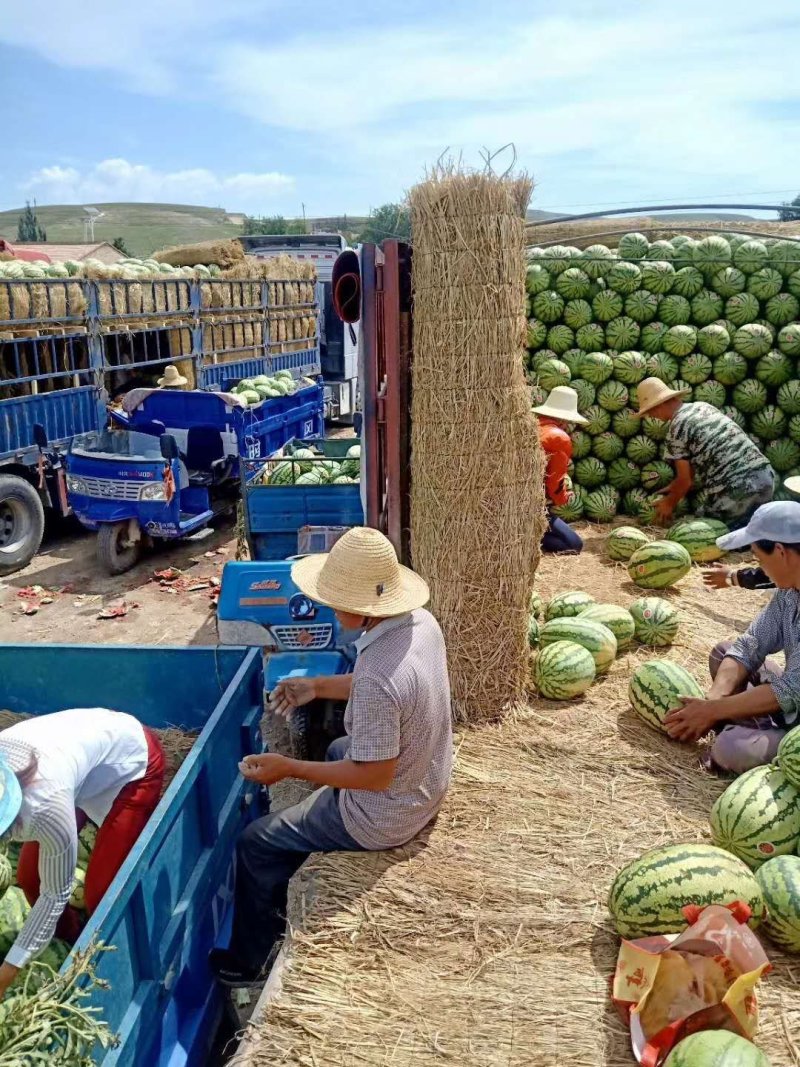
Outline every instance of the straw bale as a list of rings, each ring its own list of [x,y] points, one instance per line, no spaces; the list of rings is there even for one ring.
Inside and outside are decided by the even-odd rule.
[[[460,722],[494,718],[525,692],[528,654],[526,634],[529,598],[544,524],[543,462],[522,365],[525,325],[524,213],[532,187],[528,178],[499,178],[490,172],[469,173],[443,166],[410,193],[414,253],[413,274],[415,325],[412,406],[411,532],[413,565],[431,584],[431,606],[443,628],[448,647],[455,719]]]
[[[155,253],[152,258],[159,262],[167,263],[176,267],[217,264],[221,269],[228,269],[245,260],[244,246],[237,239],[201,242],[196,244],[168,248]]]
[[[1,281],[0,286],[0,321],[11,319],[25,319],[30,317],[31,299],[31,287],[26,284],[15,284],[9,281]]]
[[[643,660],[666,655],[704,680],[712,644],[742,629],[767,598],[741,590],[707,591],[697,569],[667,595],[681,610],[678,644],[667,650],[633,648],[579,701],[561,704],[536,698],[498,724],[482,723],[459,732],[453,784],[437,823],[404,848],[379,853],[314,856],[294,882],[290,899],[291,941],[281,989],[252,1028],[236,1067],[271,1067],[276,1063],[332,1067],[432,1067],[444,1063],[506,1067],[632,1067],[629,1037],[610,1002],[608,988],[620,944],[605,910],[608,891],[619,868],[652,846],[709,839],[708,812],[726,783],[700,772],[696,747],[676,744],[645,726],[628,707],[627,687],[631,670]],[[764,939],[774,969],[760,987],[761,1019],[758,1042],[777,1067],[800,1066],[800,999],[796,994],[799,965]],[[638,595],[623,567],[606,562],[601,548],[608,528],[580,528],[587,547],[580,560],[544,557],[535,584],[545,599],[564,589],[585,588],[599,600],[627,605]]]

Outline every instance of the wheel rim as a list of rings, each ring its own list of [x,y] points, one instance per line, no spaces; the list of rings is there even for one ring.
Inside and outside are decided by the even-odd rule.
[[[32,533],[32,524],[28,509],[21,503],[14,500],[8,499],[0,503],[0,553],[12,553],[21,548]]]
[[[117,528],[114,537],[113,547],[115,555],[122,556],[128,555],[136,551],[137,543],[129,540],[127,536],[128,524],[124,523]]]

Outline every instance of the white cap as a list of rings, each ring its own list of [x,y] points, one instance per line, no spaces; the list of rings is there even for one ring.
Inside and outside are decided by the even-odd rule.
[[[760,540],[789,544],[800,544],[800,503],[785,501],[774,501],[758,508],[745,528],[723,536],[717,539],[717,546],[725,550],[732,551],[742,549]]]

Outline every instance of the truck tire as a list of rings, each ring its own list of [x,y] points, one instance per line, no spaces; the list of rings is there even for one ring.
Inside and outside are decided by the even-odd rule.
[[[0,475],[0,575],[8,575],[25,567],[38,551],[43,538],[45,518],[43,505],[37,491],[28,481],[16,475]]]
[[[97,549],[99,561],[108,574],[117,575],[124,573],[133,567],[139,560],[142,549],[142,541],[129,541],[127,537],[129,522],[112,523],[102,524],[98,532]]]

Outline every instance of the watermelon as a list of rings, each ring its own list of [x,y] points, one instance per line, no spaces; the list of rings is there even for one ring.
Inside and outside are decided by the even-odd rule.
[[[609,557],[616,561],[627,561],[636,550],[649,543],[650,539],[644,532],[635,527],[621,526],[613,530],[609,535],[606,541],[606,547]]]
[[[598,323],[592,322],[580,328],[576,332],[576,345],[585,352],[599,352],[605,347],[605,334],[602,326]]]
[[[747,283],[747,279],[744,273],[736,267],[727,266],[721,269],[714,274],[711,279],[711,288],[722,297],[730,297],[744,290]]]
[[[792,273],[787,280],[786,288],[793,295],[800,297],[800,269]],[[7,268],[11,265],[8,263]]]
[[[295,484],[299,486],[310,485],[319,485],[327,482],[327,474],[320,468],[316,468],[302,474],[296,479]]]
[[[567,302],[563,315],[564,323],[573,330],[576,330],[592,321],[592,306],[584,299],[575,299]]]
[[[787,428],[787,419],[783,412],[777,407],[773,405],[768,405],[753,415],[750,423],[752,432],[760,441],[773,441],[783,436]]]
[[[580,376],[596,386],[601,384],[609,379],[613,373],[614,366],[612,358],[603,352],[586,352],[583,357],[580,364]]]
[[[4,894],[9,887],[14,883],[15,877],[15,871],[10,859],[4,852],[0,851],[0,898]]]
[[[533,264],[528,267],[526,273],[526,289],[529,294],[534,296],[552,288],[552,281],[550,273],[545,267],[540,264]]]
[[[639,486],[640,480],[640,469],[631,459],[621,457],[612,461],[608,467],[608,480],[610,485],[621,491]],[[623,508],[627,514],[632,514],[627,509],[623,499]]]
[[[632,232],[624,235],[620,238],[618,248],[618,255],[624,259],[629,260],[642,260],[648,252],[650,245],[646,236],[638,232]]]
[[[575,522],[582,518],[584,513],[584,507],[585,491],[579,486],[573,486],[571,480],[566,479],[567,499],[566,503],[552,507],[552,513],[566,522]]]
[[[769,254],[766,246],[763,242],[754,239],[746,241],[737,248],[733,255],[734,265],[745,274],[752,274],[766,266]]]
[[[800,443],[800,414],[791,416],[788,423],[787,432],[790,439],[795,442]]]
[[[672,263],[665,260],[655,260],[643,264],[641,268],[643,289],[653,294],[665,295],[672,291],[676,278],[676,272]]]
[[[634,517],[645,523],[651,522],[654,517],[649,494],[637,484],[624,494],[622,501],[622,510],[624,514]],[[637,483],[640,481],[640,474],[637,466]]]
[[[675,471],[670,463],[659,459],[646,464],[641,471],[641,485],[650,492],[654,492],[664,488],[675,478]]]
[[[720,318],[725,306],[723,298],[711,290],[704,288],[692,298],[690,306],[693,320],[698,326],[710,325]]]
[[[734,388],[732,396],[734,406],[742,412],[750,414],[760,411],[767,403],[768,395],[766,387],[759,381],[755,379],[745,379]]]
[[[677,378],[679,369],[677,360],[671,355],[663,351],[648,356],[647,363],[648,376],[657,377],[662,381],[669,384]]]
[[[594,680],[596,673],[595,662],[591,653],[581,645],[571,641],[556,641],[540,651],[536,659],[534,674],[534,681],[539,692],[546,698],[560,700],[572,699],[586,692]]]
[[[565,300],[586,298],[590,294],[592,286],[590,277],[579,267],[570,267],[556,277],[554,288]]]
[[[686,298],[677,294],[672,294],[663,298],[659,307],[660,320],[668,326],[683,325],[690,323],[692,313],[692,307]]]
[[[640,419],[637,413],[631,408],[626,408],[614,414],[612,422],[614,432],[623,438],[628,438],[633,436],[638,432],[640,425]]]
[[[712,275],[719,269],[730,264],[732,260],[732,251],[729,243],[723,236],[714,234],[699,240],[694,248],[692,257],[694,265],[705,275]]]
[[[644,355],[638,351],[622,351],[613,357],[613,375],[616,380],[625,384],[637,384],[643,380],[647,372],[647,364]]]
[[[0,901],[0,957],[5,958],[21,930],[30,911],[30,907],[24,893],[20,888],[13,886],[4,893]]]
[[[597,389],[597,401],[599,405],[609,411],[614,412],[622,410],[628,404],[629,394],[628,390],[621,382],[613,380],[607,380]]]
[[[554,245],[546,249],[542,250],[541,261],[554,277],[559,275],[574,265],[574,261],[580,258],[579,250],[570,246]]]
[[[624,442],[619,436],[612,432],[608,431],[590,439],[592,443],[591,450],[596,457],[605,463],[608,463],[621,456],[624,450]]]
[[[717,539],[729,533],[728,527],[722,522],[718,520],[702,518],[681,520],[673,525],[666,535],[668,540],[673,541],[683,546],[688,552],[693,562],[708,562],[720,559],[725,553],[716,544]]]
[[[359,444],[349,447],[345,458],[341,465],[341,469],[342,475],[352,478],[360,478],[360,467],[361,449]]]
[[[628,609],[634,621],[636,639],[642,644],[653,647],[666,647],[673,643],[679,628],[679,613],[666,599],[655,597],[647,597],[636,600]]]
[[[645,289],[640,289],[629,295],[625,301],[625,314],[641,325],[651,322],[657,317],[660,300],[658,295]]]
[[[715,1030],[711,1029],[694,1033],[680,1041],[671,1052],[663,1067],[770,1067],[770,1061],[753,1043],[745,1038],[727,1030]]]
[[[645,256],[645,260],[662,260],[671,262],[675,256],[675,250],[669,241],[665,240],[658,240],[651,243],[649,248]]]
[[[777,768],[768,765],[756,767],[739,776],[717,800],[711,810],[710,823],[714,843],[732,853],[754,869],[775,856],[795,853],[800,835],[800,793]]]
[[[695,346],[697,338],[697,331],[693,326],[685,325],[677,325],[669,328],[663,340],[663,347],[666,352],[677,357],[685,356],[692,352]]]
[[[800,445],[789,439],[783,438],[770,442],[764,449],[764,453],[773,469],[779,473],[786,473],[800,464]]]
[[[628,565],[629,576],[638,585],[644,588],[662,589],[671,586],[688,574],[691,568],[691,558],[688,552],[683,546],[668,540],[661,540],[652,542],[636,551],[630,559]]]
[[[788,355],[800,356],[800,324],[795,323],[782,327],[779,333],[777,339],[779,350]]]
[[[736,408],[732,406],[724,406],[720,409],[727,417],[742,429],[746,429],[747,424],[745,416]]]
[[[554,290],[546,290],[537,294],[533,299],[531,306],[535,317],[549,325],[559,321],[564,310],[565,302],[559,293]]]
[[[594,439],[583,431],[577,429],[572,431],[571,437],[572,443],[572,455],[574,460],[584,457],[592,453]]]
[[[594,297],[592,301],[592,310],[595,317],[601,322],[609,322],[621,315],[624,310],[624,299],[620,294],[610,289],[601,289]]]
[[[748,364],[744,357],[735,351],[727,351],[716,358],[713,364],[713,373],[715,378],[724,385],[729,386],[736,385],[747,377],[748,369]]]
[[[551,599],[547,607],[545,618],[547,622],[555,618],[578,616],[584,610],[595,603],[594,597],[584,591],[568,591],[557,595]]]
[[[614,253],[606,245],[596,244],[586,248],[581,255],[581,266],[589,277],[594,280],[605,277],[616,260]]]
[[[621,870],[613,883],[609,898],[609,909],[615,927],[620,936],[630,939],[652,935],[684,932],[688,923],[681,909],[690,903],[702,907],[713,904],[728,905],[738,900],[748,904],[752,913],[751,926],[757,926],[764,914],[764,902],[758,882],[747,866],[723,850],[707,844],[693,843],[661,846],[647,852]]]
[[[614,263],[606,276],[606,282],[609,288],[623,295],[627,295],[642,287],[642,274],[640,268],[635,264],[621,260]]]
[[[677,271],[674,276],[672,288],[674,293],[688,299],[690,299],[699,293],[704,287],[704,282],[703,275],[695,268],[691,266],[686,266]]]
[[[561,323],[553,326],[548,330],[547,343],[550,349],[558,355],[561,355],[571,349],[574,343],[574,333],[568,326]]]
[[[534,350],[541,348],[546,342],[548,329],[547,324],[536,318],[529,318],[527,322],[527,335],[526,344],[529,349]]]
[[[701,353],[693,353],[686,356],[681,365],[680,372],[683,380],[692,385],[697,385],[707,380],[712,375],[713,365],[711,359],[707,356]]]
[[[528,644],[530,648],[534,648],[538,647],[540,630],[539,625],[534,615],[530,615],[528,621],[527,634]]]
[[[538,620],[542,615],[544,608],[544,602],[540,594],[535,589],[531,593],[529,608],[529,612],[531,616]]]
[[[607,479],[607,470],[605,464],[595,456],[589,456],[576,461],[573,479],[576,484],[589,488],[593,488],[604,484]]]
[[[578,396],[578,408],[581,413],[594,404],[596,399],[596,390],[595,385],[582,378],[574,376],[570,384]],[[584,353],[581,353],[581,358],[583,358]]]
[[[645,416],[641,421],[641,426],[646,436],[652,440],[657,441],[664,441],[669,431],[669,424],[662,420],[649,416]]]
[[[731,321],[737,328],[751,322],[758,317],[760,309],[758,300],[752,293],[744,292],[729,298],[725,305],[725,317]]]
[[[617,643],[612,631],[598,621],[584,621],[583,612],[580,616],[571,618],[557,618],[545,623],[541,630],[540,641],[542,648],[559,641],[576,643],[587,649],[594,659],[596,676],[607,672],[617,655]]]
[[[609,348],[619,351],[630,349],[638,342],[640,335],[640,326],[634,319],[628,316],[620,316],[608,322],[605,329],[606,343]]]
[[[711,379],[697,385],[693,391],[693,400],[699,402],[704,402],[720,409],[725,406],[726,398],[726,391],[724,385],[717,381]]]
[[[679,665],[665,659],[647,661],[635,669],[631,677],[628,694],[632,708],[649,725],[666,733],[664,722],[667,715],[681,706],[681,697],[693,697],[702,699],[704,695],[703,691],[692,675]]]
[[[796,789],[800,790],[800,727],[796,727],[788,732],[781,741],[777,752],[776,763],[787,779]]]
[[[658,451],[658,446],[654,441],[642,434],[638,434],[628,440],[626,447],[626,455],[634,462],[640,465],[646,464],[655,459]]]
[[[571,376],[577,377],[579,374],[580,363],[583,357],[581,350],[576,348],[569,348],[558,357],[566,364],[570,371]]]
[[[729,348],[730,338],[726,329],[717,323],[713,323],[702,327],[697,333],[697,348],[705,355],[713,357],[721,355]]]
[[[611,522],[616,515],[620,504],[620,496],[617,490],[608,484],[587,493],[584,499],[584,505],[585,517],[592,521],[604,523]]]
[[[586,432],[593,436],[606,432],[611,427],[611,414],[603,408],[598,405],[592,405],[583,410],[582,414],[587,421],[584,426]]]
[[[640,338],[640,346],[642,350],[648,353],[657,353],[663,350],[663,340],[668,328],[665,323],[658,321],[649,324],[643,327]]]
[[[784,239],[776,241],[771,251],[771,261],[784,277],[790,277],[800,266],[800,241]]]
[[[684,235],[679,235],[671,240],[671,242],[676,251],[676,253],[673,261],[677,271],[692,264],[693,260],[694,250],[697,245],[697,241]]]
[[[558,386],[568,385],[571,380],[571,376],[568,366],[558,359],[553,359],[542,362],[537,371],[538,381],[541,387],[549,392],[549,391]]]
[[[584,621],[599,622],[610,630],[616,639],[618,652],[628,647],[633,639],[635,631],[635,623],[629,611],[615,604],[609,603],[593,605],[582,613],[579,619]]]
[[[800,316],[800,303],[796,297],[788,293],[780,292],[767,301],[765,311],[768,321],[776,327],[782,327],[791,323]]]
[[[295,472],[298,476],[302,472],[299,464],[293,464],[287,460],[278,463],[269,474],[267,484],[272,485],[289,485],[294,484],[295,476]]]
[[[769,333],[773,346],[776,342],[778,333],[778,329],[770,322],[766,319],[762,318],[755,319],[755,324],[765,328]]]
[[[764,920],[764,929],[773,941],[787,951],[793,953],[800,953],[800,857],[791,855],[782,855],[768,860],[757,869],[756,876],[764,898],[767,914]]]
[[[768,386],[778,387],[792,379],[795,368],[794,360],[778,350],[773,349],[757,361],[755,372],[756,378]]]

